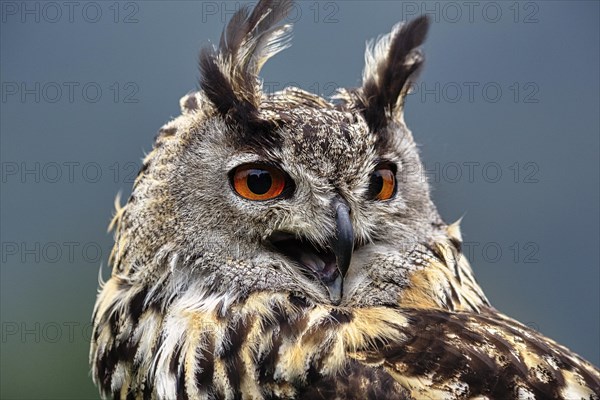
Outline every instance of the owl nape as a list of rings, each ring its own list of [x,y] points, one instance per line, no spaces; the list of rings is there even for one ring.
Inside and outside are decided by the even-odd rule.
[[[94,311],[90,360],[93,378],[104,398],[147,399],[599,399],[600,373],[596,367],[547,337],[498,312],[487,300],[461,250],[462,240],[458,223],[445,224],[432,202],[415,141],[403,118],[404,100],[424,61],[421,49],[430,24],[425,16],[394,26],[391,32],[368,44],[361,86],[339,89],[332,100],[292,87],[273,93],[264,93],[259,73],[265,61],[289,45],[291,26],[284,22],[293,5],[290,1],[260,0],[253,9],[242,7],[225,27],[218,46],[203,49],[200,54],[200,88],[181,99],[181,114],[160,129],[124,207],[119,205],[112,223],[116,241],[110,257],[112,276],[101,287]]]

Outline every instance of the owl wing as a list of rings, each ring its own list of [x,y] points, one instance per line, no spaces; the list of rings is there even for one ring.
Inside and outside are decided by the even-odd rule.
[[[410,393],[411,398],[471,398],[478,397],[500,399],[518,398],[535,399],[598,399],[600,392],[600,373],[596,368],[568,350],[531,329],[501,314],[488,314],[458,313],[438,311],[408,310],[404,312],[408,322],[401,329],[405,336],[402,340],[388,343],[378,348],[353,353],[349,356],[358,361],[365,367],[383,370]]]
[[[600,392],[600,370],[560,345],[529,328],[488,308],[479,313],[385,307],[370,307],[359,309],[344,309],[332,307],[311,307],[293,317],[279,305],[274,315],[248,325],[239,322],[236,328],[228,330],[232,333],[231,342],[237,344],[235,358],[247,351],[254,355],[245,363],[234,363],[237,373],[257,378],[252,381],[260,386],[255,393],[262,393],[267,398],[324,399],[598,399]],[[243,326],[253,326],[263,333],[257,336],[244,332]],[[239,387],[242,395],[247,384],[242,377]]]
[[[382,341],[372,348],[348,353],[349,359],[343,369],[334,376],[309,371],[307,385],[297,392],[297,398],[316,399],[466,399],[474,398],[489,399],[598,399],[600,392],[600,373],[596,368],[560,345],[525,326],[502,315],[488,315],[415,310],[405,311],[408,324],[402,323],[402,340],[388,342]]]

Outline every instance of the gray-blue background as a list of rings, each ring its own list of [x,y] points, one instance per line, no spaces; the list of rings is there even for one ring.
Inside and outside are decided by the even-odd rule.
[[[277,90],[291,84],[329,95],[333,86],[354,86],[359,83],[365,40],[389,31],[393,24],[422,12],[430,13],[434,23],[425,47],[428,63],[415,93],[407,101],[406,118],[420,144],[437,204],[447,222],[463,216],[463,234],[477,276],[494,306],[562,343],[598,365],[600,361],[599,234],[599,3],[595,1],[553,2],[306,2],[299,3],[291,18],[295,23],[295,44],[266,65],[262,74],[268,88]],[[239,2],[87,2],[2,2],[1,19],[1,222],[1,398],[97,398],[87,366],[89,320],[95,298],[99,266],[105,263],[113,240],[106,232],[117,191],[127,194],[136,171],[158,128],[178,113],[178,98],[197,86],[197,50],[210,39],[216,41],[223,25]]]

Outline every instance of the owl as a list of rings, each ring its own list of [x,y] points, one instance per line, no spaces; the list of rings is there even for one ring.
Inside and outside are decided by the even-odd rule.
[[[391,32],[368,45],[361,87],[341,89],[329,100],[294,87],[265,94],[258,74],[266,60],[288,46],[291,28],[284,20],[292,5],[289,1],[260,0],[253,9],[241,8],[228,23],[217,46],[202,49],[199,60],[201,74],[200,89],[181,99],[181,115],[161,128],[138,176],[125,207],[118,204],[114,219],[115,243],[111,256],[112,276],[102,285],[93,314],[94,329],[90,357],[93,378],[104,398],[151,399],[599,399],[600,370],[562,346],[495,310],[486,298],[462,252],[459,224],[445,224],[432,203],[414,139],[403,119],[404,100],[424,61],[420,48],[430,24],[425,16],[394,27]]]

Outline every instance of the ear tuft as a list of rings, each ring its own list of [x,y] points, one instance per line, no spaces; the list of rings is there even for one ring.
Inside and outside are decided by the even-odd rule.
[[[356,93],[360,107],[372,131],[378,131],[384,128],[390,120],[401,120],[404,99],[424,61],[422,53],[417,49],[425,40],[429,26],[429,17],[421,16],[405,24],[397,24],[390,33],[374,41],[369,42],[365,55],[365,66],[362,86]]]
[[[258,110],[263,95],[260,81],[258,75],[264,63],[272,56],[289,46],[291,25],[278,25],[288,14],[292,5],[291,0],[260,0],[251,13],[248,7],[243,7],[234,15],[222,34],[218,48],[206,48],[201,51],[199,62],[202,76],[200,84],[203,91],[222,116],[244,125],[258,120]]]

